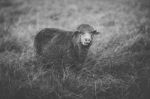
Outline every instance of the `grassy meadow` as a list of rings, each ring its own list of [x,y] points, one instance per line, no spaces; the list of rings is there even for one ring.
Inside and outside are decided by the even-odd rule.
[[[0,0],[0,99],[150,99],[150,25],[150,5],[149,0]],[[75,30],[78,25],[83,23],[87,23],[93,26],[98,31],[102,33],[94,37],[94,41],[89,51],[86,62],[82,65],[82,70],[77,73],[73,72],[67,67],[63,72],[63,77],[59,77],[53,68],[45,70],[42,68],[45,64],[36,58],[33,45],[34,37],[41,29],[54,27],[66,30]]]

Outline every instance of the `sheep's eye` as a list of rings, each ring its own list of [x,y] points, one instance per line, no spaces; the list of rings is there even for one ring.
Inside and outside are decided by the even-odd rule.
[[[94,34],[95,33],[96,33],[95,29],[94,31],[90,32]]]

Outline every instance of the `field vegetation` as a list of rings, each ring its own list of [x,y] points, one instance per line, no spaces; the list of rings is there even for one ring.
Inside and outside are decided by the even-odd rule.
[[[150,5],[149,0],[0,0],[0,99],[150,99],[150,25]],[[46,70],[42,68],[45,64],[36,58],[33,45],[35,35],[42,29],[47,27],[49,28],[53,27],[68,30],[74,30],[78,25],[83,23],[87,23],[91,25],[96,29],[102,33],[94,37],[94,42],[90,49],[86,62],[83,64],[82,69],[78,73],[72,72],[68,67],[63,71],[63,75],[61,78],[54,68],[46,69]]]

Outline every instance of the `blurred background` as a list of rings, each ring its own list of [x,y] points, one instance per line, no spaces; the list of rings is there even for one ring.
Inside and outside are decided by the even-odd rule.
[[[149,0],[0,0],[0,99],[150,99],[150,25],[150,4]],[[66,30],[75,30],[78,25],[84,23],[86,23],[91,25],[98,31],[102,33],[94,38],[94,42],[90,49],[88,56],[88,62],[83,65],[85,71],[83,71],[77,74],[65,69],[62,80],[55,74],[53,68],[45,71],[40,68],[45,64],[36,60],[34,51],[33,42],[35,36],[41,29],[54,27]]]

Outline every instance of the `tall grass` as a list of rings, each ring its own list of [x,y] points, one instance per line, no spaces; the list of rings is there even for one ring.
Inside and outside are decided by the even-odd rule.
[[[142,1],[138,0],[67,0],[1,0],[0,3],[0,99],[149,99],[150,83],[150,66],[149,68],[150,60],[150,41],[150,37],[149,4],[147,0]],[[90,49],[86,62],[82,65],[82,69],[77,73],[68,68],[66,63],[66,68],[62,72],[62,77],[55,67],[60,67],[53,65],[54,68],[44,69],[43,68],[46,64],[35,57],[33,42],[36,33],[43,28],[48,27],[54,27],[69,30],[74,30],[80,23],[86,23],[91,24],[95,28],[102,33],[94,38],[94,42]]]

